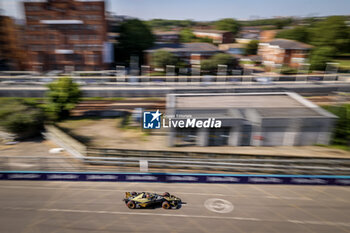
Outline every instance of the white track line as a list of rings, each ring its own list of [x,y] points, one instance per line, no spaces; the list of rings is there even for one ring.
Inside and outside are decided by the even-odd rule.
[[[18,189],[44,189],[51,190],[64,189],[68,190],[87,191],[98,191],[107,192],[105,191],[114,192],[120,192],[124,193],[126,189],[104,189],[84,188],[63,187],[50,187],[30,186],[14,186],[10,185],[12,186],[1,186],[1,188]],[[231,197],[244,197],[249,198],[256,195],[243,195],[239,194],[237,195],[233,195],[214,193],[204,193],[180,192],[176,192],[176,194],[183,195],[189,195],[210,196]],[[293,197],[284,197],[262,196],[258,196],[262,198],[277,199],[296,200],[313,200],[309,198]],[[145,192],[156,192],[153,190],[142,190]]]

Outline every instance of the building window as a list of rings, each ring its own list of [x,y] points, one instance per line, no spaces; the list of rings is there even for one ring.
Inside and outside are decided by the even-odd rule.
[[[27,20],[38,20],[38,16],[27,16]]]
[[[26,9],[28,11],[40,11],[41,9],[41,7],[37,6],[27,6]]]
[[[92,55],[88,55],[88,61],[91,63],[98,63],[99,62],[99,58],[100,58],[98,54],[90,54]]]
[[[70,40],[79,40],[79,35],[71,35],[70,38]]]

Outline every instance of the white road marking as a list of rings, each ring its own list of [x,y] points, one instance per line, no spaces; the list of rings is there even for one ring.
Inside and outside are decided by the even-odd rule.
[[[12,189],[10,188],[19,189],[43,189],[52,190],[63,189],[72,190],[85,191],[83,190],[90,191],[98,191],[107,192],[105,191],[114,192],[122,192],[122,193],[126,191],[126,189],[133,189],[129,187],[128,187],[121,189],[116,189],[86,188],[62,187],[50,187],[46,186],[42,187],[38,186],[21,186],[15,185],[3,186],[2,184],[1,188],[7,188]],[[256,195],[232,195],[216,193],[202,193],[182,192],[176,192],[176,194],[183,195],[189,195],[208,196],[212,196],[229,197],[250,198]],[[286,197],[280,196],[276,197],[272,196],[260,196],[259,194],[259,198],[279,199],[294,200],[311,200],[313,199],[298,197]],[[143,190],[141,191],[150,192],[155,192],[155,190]],[[164,188],[162,189],[166,189],[168,188]]]
[[[350,227],[350,223],[342,222],[317,221],[305,221],[289,219],[283,220],[262,219],[256,218],[239,217],[217,216],[197,215],[175,214],[168,214],[164,213],[162,214],[158,213],[144,212],[130,212],[108,211],[89,210],[69,209],[48,209],[44,208],[40,209],[29,208],[13,207],[15,208],[9,207],[0,207],[0,209],[9,210],[28,211],[51,212],[59,212],[82,213],[103,214],[124,215],[128,215],[151,216],[169,217],[192,218],[216,219],[220,219],[246,221],[269,222],[277,222],[284,223],[286,222],[296,224],[324,225],[333,226],[337,226]]]
[[[277,196],[279,197],[273,196],[265,196],[265,198],[274,199],[278,199],[293,200],[307,200],[309,201],[313,199],[306,197],[291,197]]]
[[[215,198],[210,198],[212,199],[207,199],[204,203],[204,205],[208,210],[219,213],[227,213],[231,212],[234,208],[231,202],[227,201],[227,200]]]

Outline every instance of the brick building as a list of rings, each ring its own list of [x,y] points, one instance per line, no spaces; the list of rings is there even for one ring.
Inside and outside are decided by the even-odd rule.
[[[259,44],[258,55],[261,55],[263,63],[267,66],[273,67],[277,65],[284,65],[292,67],[299,67],[303,63],[305,63],[309,53],[313,46],[303,43],[291,40],[283,39],[276,39],[269,42]]]
[[[275,39],[275,37],[279,30],[265,30],[260,32],[260,37],[259,41],[262,42],[269,42],[274,39]]]
[[[211,30],[195,29],[194,31],[193,29],[193,33],[196,37],[203,38],[209,38],[213,40],[213,43],[220,44],[226,43],[230,43],[234,42],[234,37],[232,33],[232,32],[220,30]]]
[[[20,36],[19,29],[15,23],[13,19],[7,16],[0,15],[0,70],[21,70],[25,69],[25,64],[26,58],[25,53],[20,43]]]
[[[103,54],[106,36],[105,6],[104,1],[90,1],[60,0],[49,0],[41,2],[24,2],[24,6],[27,26],[25,32],[26,46],[30,60],[29,66],[31,70],[43,71],[54,70],[64,70],[68,67],[74,70],[98,70],[103,69]]]

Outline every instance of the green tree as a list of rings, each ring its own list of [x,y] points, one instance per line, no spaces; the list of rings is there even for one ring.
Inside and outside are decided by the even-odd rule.
[[[276,19],[273,23],[276,27],[277,29],[281,29],[286,26],[291,24],[293,20],[290,18],[285,18],[281,19]]]
[[[128,63],[130,56],[134,55],[140,58],[141,65],[143,56],[142,55],[143,51],[149,48],[153,45],[154,41],[154,37],[150,29],[146,24],[141,21],[137,19],[133,19],[123,22],[120,26],[120,33],[119,42],[116,48],[116,61],[121,62]]]
[[[293,23],[293,18],[273,18],[269,19],[263,19],[244,21],[240,21],[241,24],[245,26],[268,26],[273,25],[278,28],[282,28],[285,26],[287,26]]]
[[[165,68],[167,64],[168,65],[176,65],[177,61],[177,58],[171,53],[167,51],[162,50],[158,50],[160,51],[156,51],[152,56],[152,59],[155,67],[161,68]]]
[[[41,130],[43,129],[44,115],[42,110],[21,100],[17,99],[11,100],[5,99],[7,100],[0,100],[0,127],[6,131],[10,133],[15,134],[18,139],[24,139],[40,135]]]
[[[312,27],[311,32],[311,44],[315,45],[315,46],[319,47],[323,46],[334,47],[335,50],[333,55],[337,55],[334,53],[338,53],[350,52],[350,32],[349,28],[346,24],[346,17],[342,16],[332,16],[327,18],[327,19],[317,23]]]
[[[231,18],[224,18],[226,19],[222,19],[215,22],[215,27],[220,30],[224,30],[232,32],[235,35],[239,31],[240,27],[240,26],[239,22]]]
[[[350,147],[350,104],[345,104],[341,106],[325,106],[324,108],[329,111],[336,115],[338,118],[333,132],[332,139],[332,144],[340,145],[344,145]]]
[[[180,30],[180,42],[185,43],[196,42],[209,43],[213,43],[213,39],[212,39],[208,37],[196,37],[192,31],[191,29],[187,28]]]
[[[313,70],[325,70],[326,66],[326,63],[332,61],[333,58],[331,57],[333,56],[335,52],[335,48],[333,47],[328,47],[321,47],[315,48],[312,52],[310,60],[311,60],[310,65],[310,69]]]
[[[191,27],[195,25],[196,24],[194,21],[190,20],[175,20],[157,19],[151,19],[153,20],[145,21],[145,22],[147,25],[155,29],[165,29],[167,30],[172,28],[173,27]]]
[[[283,30],[279,32],[276,36],[276,38],[282,38],[299,41],[305,43],[309,43],[310,41],[310,33],[308,28],[303,26],[299,26],[292,29]]]
[[[212,39],[208,37],[197,37],[196,42],[209,43],[213,43],[213,39]]]
[[[48,100],[47,98],[46,111],[49,118],[54,121],[63,119],[69,116],[70,109],[71,111],[79,101],[82,93],[79,88],[78,84],[74,83],[71,78],[67,77],[63,77],[54,82],[53,82],[48,85],[49,90],[47,94]]]
[[[258,40],[252,40],[246,45],[245,50],[245,55],[256,55],[257,53],[259,42]]]
[[[212,73],[216,73],[217,71],[218,65],[227,65],[227,68],[230,69],[236,68],[238,65],[238,64],[237,60],[233,57],[231,55],[222,53],[218,53],[211,57],[210,59],[204,60],[201,63],[201,69],[205,72]]]
[[[193,42],[196,38],[191,29],[187,28],[180,30],[180,42],[185,43]]]

